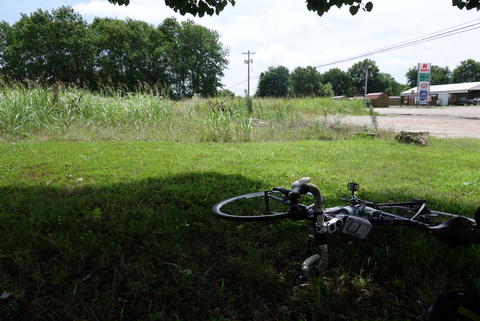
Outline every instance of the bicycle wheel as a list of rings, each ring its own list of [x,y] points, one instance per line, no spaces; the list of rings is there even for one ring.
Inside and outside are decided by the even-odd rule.
[[[453,218],[458,217],[462,217],[474,223],[476,221],[472,218],[461,215],[455,214],[439,211],[427,209],[425,205],[417,206],[398,206],[386,204],[383,204],[377,207],[382,211],[386,212],[395,216],[404,218],[405,219],[412,220],[427,224],[431,226],[435,226],[446,222]]]
[[[290,216],[289,208],[290,206],[290,202],[282,197],[282,193],[275,191],[268,191],[264,192],[258,192],[236,196],[222,201],[214,205],[212,209],[213,213],[219,218],[234,221],[269,221],[286,218]]]

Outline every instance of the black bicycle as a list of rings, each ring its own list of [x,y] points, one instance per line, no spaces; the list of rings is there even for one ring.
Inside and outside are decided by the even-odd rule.
[[[308,235],[319,244],[319,253],[311,256],[302,263],[302,275],[305,277],[326,270],[328,263],[328,254],[327,235],[332,233],[339,232],[361,238],[366,238],[374,225],[401,225],[413,227],[438,238],[451,246],[462,246],[480,242],[480,207],[475,214],[475,219],[455,214],[428,209],[427,200],[417,199],[407,202],[376,203],[358,198],[355,194],[359,189],[359,185],[355,183],[348,183],[350,197],[341,199],[347,203],[346,205],[323,209],[323,199],[318,187],[310,183],[311,179],[307,177],[294,182],[291,189],[279,187],[266,191],[240,195],[222,201],[213,206],[213,212],[218,218],[234,221],[244,222],[249,221],[271,221],[281,219],[308,220],[313,224]],[[309,195],[310,204],[306,203],[304,195]]]

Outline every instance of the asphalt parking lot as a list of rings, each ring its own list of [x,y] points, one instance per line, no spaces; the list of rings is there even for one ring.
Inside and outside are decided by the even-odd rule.
[[[393,107],[387,108],[375,108],[375,111],[381,115],[377,117],[379,128],[397,132],[402,131],[429,131],[431,136],[449,138],[475,138],[480,139],[480,106],[472,106],[464,107],[456,106],[458,107],[408,108]],[[343,121],[356,125],[364,125],[371,126],[371,118],[368,116],[348,116],[343,118]]]

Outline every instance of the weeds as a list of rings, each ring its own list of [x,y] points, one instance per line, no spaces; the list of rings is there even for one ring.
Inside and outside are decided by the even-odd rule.
[[[166,99],[157,93],[141,91],[134,93],[123,94],[111,92],[100,94],[72,88],[61,88],[56,84],[52,89],[45,89],[35,85],[29,87],[18,85],[0,87],[0,137],[4,140],[32,139],[91,140],[110,140],[114,138],[132,140],[206,141],[221,142],[268,141],[274,137],[288,140],[309,139],[319,139],[325,135],[311,135],[302,129],[311,125],[314,132],[320,124],[310,120],[306,121],[305,115],[312,117],[325,114],[356,114],[361,112],[357,101],[339,102],[324,98],[308,99],[245,99],[239,98],[224,100],[191,99],[177,102]],[[336,139],[349,136],[348,132],[325,128],[324,134],[333,133],[325,139]],[[256,120],[262,122],[264,128],[258,128]],[[295,126],[299,123],[306,123],[306,126]]]

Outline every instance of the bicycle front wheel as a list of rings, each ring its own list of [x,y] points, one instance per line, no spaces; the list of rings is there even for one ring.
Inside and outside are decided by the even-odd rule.
[[[291,217],[289,210],[290,202],[282,197],[283,196],[280,192],[274,191],[264,191],[236,196],[222,201],[214,205],[212,209],[213,213],[219,218],[234,221],[269,221]]]

